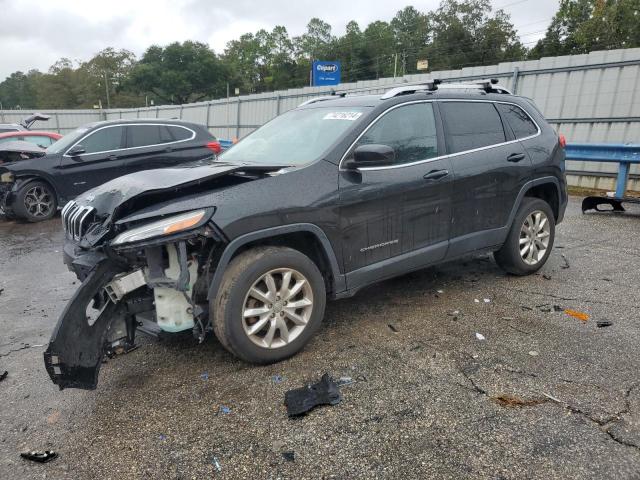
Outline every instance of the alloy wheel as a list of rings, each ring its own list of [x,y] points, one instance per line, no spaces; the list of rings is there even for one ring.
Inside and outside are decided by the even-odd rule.
[[[537,210],[527,215],[521,228],[519,243],[520,254],[523,261],[529,265],[535,265],[543,259],[548,248],[551,236],[550,222],[546,214],[543,211]]]
[[[298,271],[287,268],[278,268],[270,271],[261,276],[251,287],[245,297],[242,322],[245,333],[253,343],[263,348],[274,349],[283,347],[294,341],[306,327],[310,319],[313,309],[313,292],[309,281]]]
[[[29,189],[26,193],[24,199],[24,204],[27,211],[32,217],[46,217],[50,215],[53,207],[53,199],[51,193],[44,187],[38,185]]]

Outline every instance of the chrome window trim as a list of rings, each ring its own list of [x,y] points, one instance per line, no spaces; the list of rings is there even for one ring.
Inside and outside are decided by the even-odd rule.
[[[395,109],[407,105],[421,103],[444,102],[462,102],[495,103],[511,105],[518,107],[527,115],[537,128],[537,133],[529,136],[500,143],[463,151],[402,164],[376,167],[366,167],[358,168],[359,171],[374,171],[401,168],[412,166],[476,152],[514,143],[534,138],[541,134],[541,130],[538,124],[524,108],[517,104],[512,102],[493,100],[461,99],[431,99],[427,100],[418,100],[394,105],[378,115],[361,133],[352,143],[342,156],[339,165],[339,171],[351,171],[341,167],[346,157],[353,147],[368,130],[383,116]]]
[[[192,140],[196,137],[196,132],[190,128],[182,125],[163,123],[124,123],[120,124],[106,125],[91,131],[73,144],[63,155],[63,157],[71,158],[71,156],[66,154],[78,144],[95,133],[101,130],[109,128],[133,126],[162,126],[183,128],[191,132],[191,137],[186,139],[158,144],[147,145],[135,147],[129,147],[117,149],[80,154],[83,155],[92,155],[133,150],[143,148],[176,144]]]

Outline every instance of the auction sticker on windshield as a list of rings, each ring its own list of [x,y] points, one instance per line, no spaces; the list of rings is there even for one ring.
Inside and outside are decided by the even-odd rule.
[[[362,114],[362,112],[331,112],[326,114],[323,118],[323,120],[343,120],[354,121],[358,119]]]

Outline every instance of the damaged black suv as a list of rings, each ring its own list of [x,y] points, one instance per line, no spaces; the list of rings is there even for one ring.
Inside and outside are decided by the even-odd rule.
[[[250,363],[275,362],[297,353],[320,327],[327,298],[345,298],[372,283],[471,253],[493,251],[496,262],[510,274],[532,274],[544,264],[552,250],[556,225],[562,220],[567,202],[563,149],[559,137],[530,100],[510,94],[494,82],[452,85],[433,83],[397,87],[382,95],[318,97],[272,120],[213,161],[129,174],[87,192],[65,206],[62,216],[66,237],[64,260],[83,282],[61,315],[44,358],[50,378],[61,387],[95,388],[103,355],[132,347],[137,326],[150,320],[166,333],[191,330],[201,342],[211,330],[227,350]]]

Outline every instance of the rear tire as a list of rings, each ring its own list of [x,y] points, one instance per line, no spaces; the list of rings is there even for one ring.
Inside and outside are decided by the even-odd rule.
[[[538,198],[525,197],[516,215],[504,245],[498,250],[494,252],[495,261],[502,269],[509,273],[522,276],[534,273],[544,265],[550,254],[553,246],[555,235],[555,218],[550,206],[544,201]]]
[[[12,208],[16,216],[24,219],[30,222],[38,222],[47,220],[53,217],[57,211],[57,200],[55,192],[49,184],[41,181],[32,181],[23,186],[17,193]]]
[[[253,248],[240,254],[231,261],[224,274],[214,302],[209,308],[215,335],[226,349],[241,359],[251,363],[265,364],[277,362],[293,355],[303,348],[320,326],[324,313],[326,299],[325,282],[316,264],[299,251],[290,248],[269,246]]]

